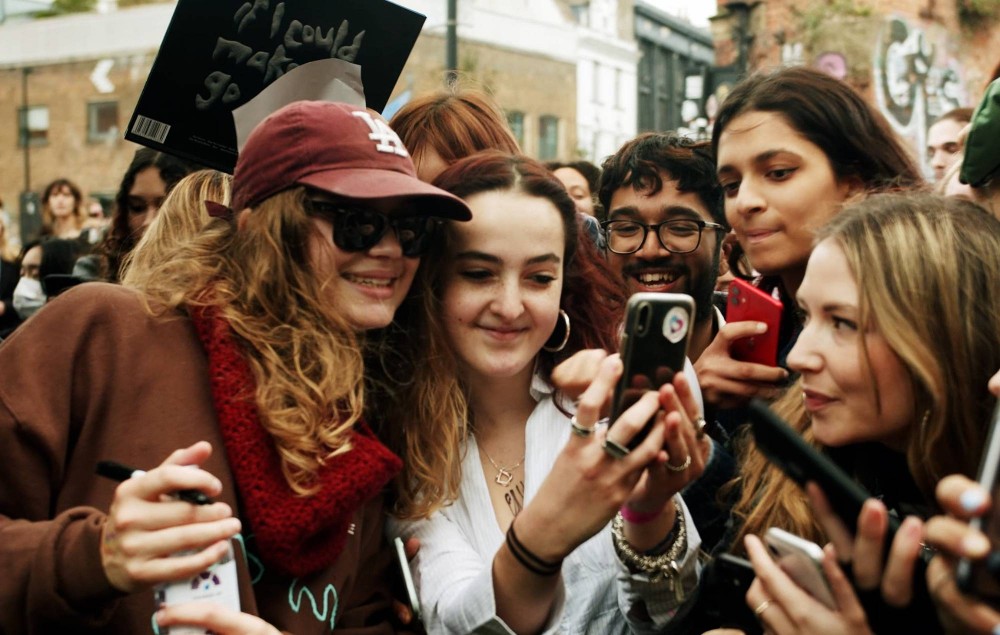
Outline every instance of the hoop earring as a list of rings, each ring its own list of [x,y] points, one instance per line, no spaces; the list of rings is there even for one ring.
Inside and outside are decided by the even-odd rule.
[[[558,323],[552,334],[543,346],[542,349],[548,352],[558,352],[564,349],[568,342],[570,336],[571,328],[570,318],[564,310],[560,309],[559,313],[565,326],[565,332],[561,340],[558,345],[551,344],[553,339],[557,339],[556,334],[558,331]]]

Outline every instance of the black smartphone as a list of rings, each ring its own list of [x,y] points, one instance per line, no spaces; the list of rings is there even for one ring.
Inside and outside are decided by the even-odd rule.
[[[672,381],[675,374],[683,371],[687,354],[688,340],[695,309],[693,299],[685,294],[655,293],[643,292],[634,294],[627,301],[624,331],[621,344],[621,355],[624,369],[613,396],[611,419],[612,423],[644,394]],[[632,450],[646,437],[653,422],[652,417],[643,430],[636,434],[627,445]]]
[[[752,432],[758,448],[768,459],[802,487],[809,481],[815,482],[822,490],[834,511],[848,529],[853,532],[863,505],[870,495],[861,485],[856,482],[831,460],[809,444],[786,422],[779,417],[760,399],[752,399],[748,407],[748,411]],[[886,539],[886,547],[890,544],[899,526],[899,520],[890,514]],[[883,551],[888,556],[887,548]]]
[[[401,537],[397,537],[393,539],[394,552],[402,579],[409,607],[411,609],[414,621],[418,623],[421,619],[420,605],[408,560],[405,553],[404,543]]]
[[[975,561],[964,558],[959,560],[956,571],[956,582],[959,589],[968,594],[974,595],[994,606],[1000,606],[1000,478],[1000,401],[998,401],[991,422],[985,451],[982,458],[977,479],[981,487],[991,492],[992,507],[985,517],[975,518],[970,521],[970,526],[983,532],[990,541],[991,551],[985,560]]]
[[[727,553],[715,555],[706,567],[704,583],[700,587],[704,595],[699,597],[696,605],[693,610],[701,613],[705,624],[716,628],[720,627],[737,628],[743,631],[745,635],[757,635],[763,632],[761,624],[747,604],[745,597],[755,577],[755,573],[751,563],[746,559]]]

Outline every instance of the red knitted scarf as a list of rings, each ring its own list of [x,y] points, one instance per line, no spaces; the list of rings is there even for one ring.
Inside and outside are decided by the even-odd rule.
[[[193,311],[192,319],[198,335],[207,353],[212,396],[230,467],[233,472],[245,518],[249,523],[260,558],[267,568],[290,576],[301,577],[331,565],[342,552],[353,513],[377,494],[402,468],[402,461],[381,443],[364,423],[359,423],[353,433],[352,450],[328,461],[316,475],[321,488],[316,494],[304,497],[294,493],[285,480],[273,439],[260,423],[254,398],[255,381],[249,365],[236,343],[229,327],[214,308],[198,308]]]

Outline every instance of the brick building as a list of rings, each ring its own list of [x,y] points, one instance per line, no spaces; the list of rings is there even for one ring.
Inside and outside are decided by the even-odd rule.
[[[753,70],[789,64],[802,64],[819,67],[853,85],[883,112],[899,134],[905,138],[924,163],[927,129],[937,116],[957,106],[975,106],[1000,60],[1000,18],[962,14],[963,0],[762,0],[753,2],[719,0],[719,13],[712,21],[717,65],[734,71]],[[731,81],[739,74],[733,71],[716,89],[716,100],[723,98]]]
[[[16,223],[21,191],[39,191],[54,178],[67,177],[77,182],[86,193],[110,200],[137,146],[123,140],[123,129],[128,123],[174,9],[173,1],[92,13],[0,24],[0,116],[9,117],[0,128],[0,198]],[[567,13],[566,7],[555,0],[459,0],[459,66],[464,78],[493,92],[506,111],[526,153],[545,159],[577,156],[577,82],[578,26]],[[396,86],[393,97],[399,99],[444,85],[444,2],[436,0],[396,0],[401,4],[428,16],[424,28]],[[26,123],[27,148],[21,135]],[[26,122],[21,117],[26,104]]]

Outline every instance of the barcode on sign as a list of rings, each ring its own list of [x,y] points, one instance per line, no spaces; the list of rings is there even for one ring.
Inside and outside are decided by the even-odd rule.
[[[161,122],[140,115],[136,115],[136,120],[132,128],[132,133],[147,139],[161,143],[165,142],[170,130],[171,126]]]

